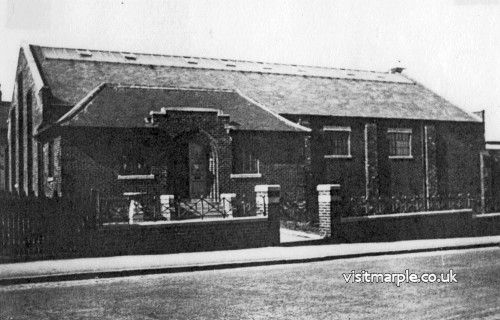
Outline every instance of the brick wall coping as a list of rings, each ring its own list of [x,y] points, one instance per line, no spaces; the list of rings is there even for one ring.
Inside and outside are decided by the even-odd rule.
[[[318,185],[317,186],[317,191],[330,191],[334,189],[340,189],[340,184],[320,184]]]
[[[134,174],[130,175],[118,175],[117,178],[119,180],[150,180],[155,179],[155,175],[151,174],[141,175],[137,174]]]
[[[172,111],[174,112],[178,112],[199,113],[222,113],[222,111],[218,109],[212,108],[206,108],[186,107],[162,107],[159,112],[155,111],[151,111],[149,115],[160,114],[165,114]]]
[[[256,185],[254,190],[256,191],[254,192],[264,192],[280,190],[281,189],[280,185]]]
[[[248,223],[268,221],[268,216],[253,216],[251,217],[220,218],[202,219],[198,219],[175,221],[144,222],[139,222],[132,224],[127,223],[129,222],[105,223],[102,227],[107,229],[122,228],[160,228],[168,226],[168,227],[178,225],[193,225],[222,224],[226,224],[243,223],[250,222]]]
[[[500,212],[496,212],[498,213],[482,213],[473,215],[473,218],[489,218],[500,217]]]
[[[240,174],[230,174],[230,178],[235,179],[256,178],[261,178],[262,176],[262,174],[260,173],[242,173]]]
[[[21,46],[23,50],[25,57],[33,78],[34,83],[38,90],[41,90],[45,85],[45,84],[39,70],[38,66],[37,66],[33,55],[29,45],[28,43],[22,43]]]
[[[406,218],[422,216],[439,215],[451,214],[468,213],[472,213],[473,209],[459,209],[455,210],[450,210],[428,211],[404,213],[389,214],[379,215],[366,216],[354,217],[346,217],[341,219],[342,222],[350,222],[361,221],[391,218]]]

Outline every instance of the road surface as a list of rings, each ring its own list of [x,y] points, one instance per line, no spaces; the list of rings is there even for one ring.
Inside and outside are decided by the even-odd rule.
[[[489,248],[371,257],[298,264],[157,275],[20,285],[0,287],[0,319],[373,319],[500,319],[500,247]],[[448,273],[451,268],[456,275],[457,283],[402,283],[399,287],[392,283],[346,283],[343,273],[357,272],[402,273],[407,269],[413,273]]]

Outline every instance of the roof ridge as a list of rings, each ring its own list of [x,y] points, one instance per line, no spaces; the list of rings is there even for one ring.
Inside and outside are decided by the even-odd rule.
[[[276,113],[271,110],[261,103],[251,98],[244,94],[239,90],[236,90],[236,93],[244,99],[265,111],[269,113],[276,118],[287,125],[299,130],[306,132],[310,132],[313,131],[309,128],[304,126],[297,123],[295,123]]]
[[[263,61],[229,58],[205,57],[201,56],[179,55],[160,53],[137,52],[112,50],[75,48],[54,46],[32,45],[33,46],[41,48],[69,50],[79,50],[93,52],[100,52],[120,54],[127,54],[151,56],[155,56],[190,59],[207,60],[214,60],[226,62],[240,62],[261,65],[269,65],[293,67],[300,67],[320,69],[343,71],[348,71],[363,72],[381,74],[391,74],[391,72],[366,69],[362,69],[339,67],[335,67],[320,65],[290,63],[286,63]]]
[[[90,103],[105,87],[109,86],[107,82],[103,82],[90,91],[86,96],[77,103],[66,113],[58,119],[55,123],[55,124],[59,125],[65,122],[70,120],[79,113],[82,109],[86,107],[88,103]]]
[[[237,92],[233,89],[229,88],[212,88],[208,87],[186,86],[181,86],[177,87],[173,86],[161,86],[141,84],[132,84],[118,83],[106,82],[105,85],[110,87],[117,88],[143,89],[160,90],[168,90],[191,91],[202,91],[225,92]]]

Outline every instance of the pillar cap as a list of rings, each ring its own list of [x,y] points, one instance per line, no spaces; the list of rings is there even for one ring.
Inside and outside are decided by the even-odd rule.
[[[174,197],[174,195],[160,195],[160,200],[165,199],[173,199]]]
[[[340,189],[340,184],[320,184],[318,185],[317,186],[317,191],[329,191],[333,190]]]
[[[227,198],[236,197],[236,193],[221,193],[220,196],[222,198]]]
[[[256,185],[254,190],[256,191],[254,192],[261,192],[276,191],[280,191],[281,188],[280,185]]]

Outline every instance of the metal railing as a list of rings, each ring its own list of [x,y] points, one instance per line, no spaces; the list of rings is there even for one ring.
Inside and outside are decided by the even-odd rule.
[[[198,218],[202,219],[209,218],[214,218],[218,217],[227,218],[232,215],[232,204],[226,199],[216,200],[218,199],[204,198],[198,199],[186,199],[174,200],[175,209],[172,215],[173,220],[195,219]]]
[[[131,197],[125,196],[105,195],[98,193],[96,193],[93,200],[99,224],[119,222],[125,222],[129,221],[129,212],[131,204]],[[144,221],[156,221],[167,220],[161,215],[160,208],[159,196],[153,195],[144,195],[134,199],[139,203],[141,212],[143,216]]]
[[[474,197],[469,194],[456,194],[453,195],[425,197],[412,195],[410,196],[405,195],[389,197],[380,197],[372,199],[368,199],[364,196],[347,198],[344,202],[344,208],[341,216],[355,216],[376,215],[430,211],[470,209],[477,213],[482,213],[480,197]]]
[[[244,196],[239,198],[238,198],[233,201],[233,207],[234,213],[232,214],[236,217],[243,217],[256,216],[257,214],[257,206],[254,198],[249,199]],[[267,215],[267,212],[264,212],[264,215]]]

